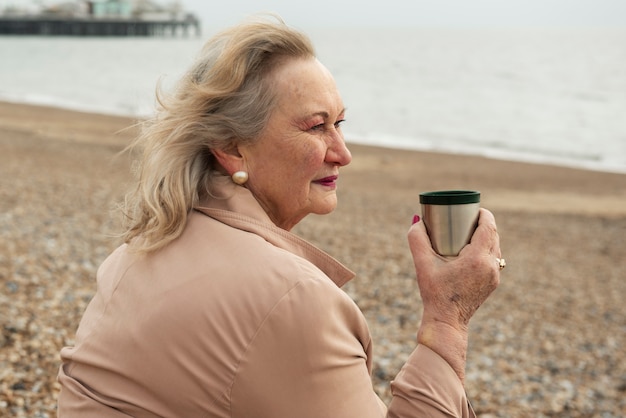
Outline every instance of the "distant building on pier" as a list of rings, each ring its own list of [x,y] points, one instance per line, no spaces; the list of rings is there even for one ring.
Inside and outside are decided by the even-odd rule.
[[[0,35],[49,35],[82,36],[167,36],[188,35],[191,30],[198,36],[201,32],[200,20],[193,14],[185,12],[180,1],[171,2],[167,7],[151,0],[93,0],[91,1],[67,1],[38,9],[9,6],[0,11]]]

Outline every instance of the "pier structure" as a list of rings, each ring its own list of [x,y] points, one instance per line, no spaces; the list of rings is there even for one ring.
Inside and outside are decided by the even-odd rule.
[[[155,20],[155,21],[135,19],[58,18],[40,17],[36,16],[32,17],[6,18],[0,16],[0,35],[33,35],[56,36],[188,36],[192,34],[199,36],[201,32],[200,23],[196,20]]]
[[[154,1],[146,0],[101,0],[99,1],[84,1],[66,2],[34,12],[10,9],[0,10],[0,35],[82,36],[179,36],[200,35],[201,27],[199,19],[193,14],[184,12],[179,1],[168,8],[161,6]]]

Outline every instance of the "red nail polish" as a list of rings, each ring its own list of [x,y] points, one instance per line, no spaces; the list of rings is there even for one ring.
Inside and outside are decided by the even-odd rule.
[[[420,216],[418,215],[414,215],[413,219],[412,224],[415,224],[419,222],[420,220]]]

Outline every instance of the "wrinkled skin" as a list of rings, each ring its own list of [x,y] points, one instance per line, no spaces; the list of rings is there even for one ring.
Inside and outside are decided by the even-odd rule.
[[[424,311],[418,335],[418,343],[427,346],[444,358],[453,368],[463,382],[468,336],[468,325],[471,318],[481,305],[498,286],[500,278],[500,271],[497,259],[501,257],[499,241],[495,220],[491,212],[481,208],[478,226],[469,244],[462,249],[458,257],[446,258],[439,255],[433,250],[423,222],[418,222],[411,227],[408,234],[409,245],[414,261],[418,284],[424,307]]]

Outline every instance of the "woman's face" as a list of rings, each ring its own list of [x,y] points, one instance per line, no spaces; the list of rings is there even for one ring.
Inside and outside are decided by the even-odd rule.
[[[290,59],[277,67],[271,76],[271,83],[277,94],[276,106],[266,126],[257,141],[249,145],[240,145],[239,151],[243,158],[244,169],[250,174],[246,185],[277,226],[289,230],[309,213],[326,214],[335,209],[337,202],[336,192],[339,168],[350,163],[351,155],[345,144],[340,125],[343,121],[345,110],[333,78],[327,69],[316,59]]]

